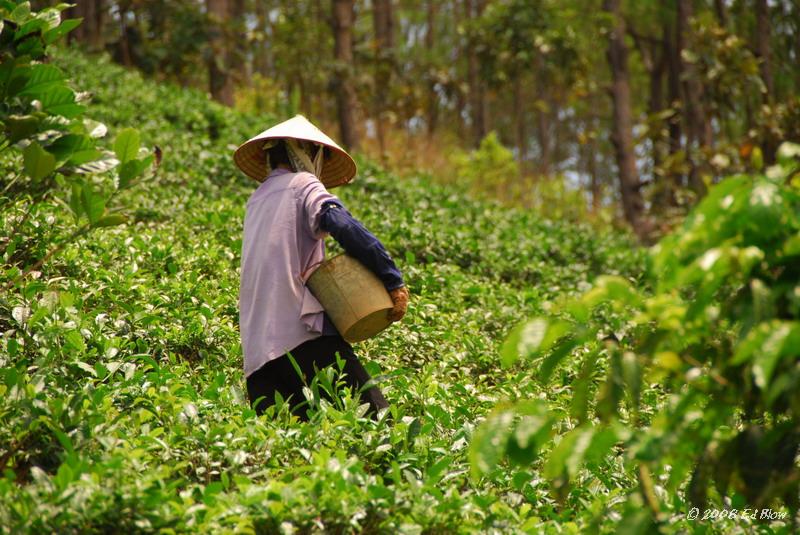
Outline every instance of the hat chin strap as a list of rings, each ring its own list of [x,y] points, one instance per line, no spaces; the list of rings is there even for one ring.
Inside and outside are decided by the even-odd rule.
[[[323,154],[324,150],[321,145],[314,144],[317,148],[316,154],[313,161],[307,151],[302,148],[297,140],[290,138],[285,138],[288,154],[294,168],[295,172],[305,171],[311,173],[320,178],[323,164]]]

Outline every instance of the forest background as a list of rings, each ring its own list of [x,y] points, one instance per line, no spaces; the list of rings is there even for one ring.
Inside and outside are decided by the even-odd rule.
[[[327,128],[337,127],[344,146],[365,152],[398,169],[428,169],[445,182],[461,181],[462,187],[558,217],[581,219],[591,214],[610,221],[619,213],[643,240],[662,234],[720,177],[773,163],[779,141],[800,139],[800,108],[800,3],[795,0],[653,0],[630,2],[615,0],[399,0],[262,0],[84,0],[67,12],[85,20],[69,37],[90,50],[108,50],[118,62],[157,77],[208,90],[216,100],[249,113],[269,113],[284,118],[300,112]]]

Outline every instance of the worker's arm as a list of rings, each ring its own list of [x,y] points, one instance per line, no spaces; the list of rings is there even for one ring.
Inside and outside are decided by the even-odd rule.
[[[346,253],[358,260],[379,277],[388,291],[395,290],[404,286],[404,282],[400,271],[381,242],[350,214],[338,200],[328,200],[323,206],[319,221],[319,228],[328,233],[342,246]]]
[[[393,303],[393,308],[388,315],[389,321],[399,321],[405,314],[409,300],[409,292],[405,286],[401,273],[380,241],[372,234],[346,210],[339,199],[328,192],[317,178],[309,175],[300,192],[304,211],[307,230],[314,239],[323,239],[327,233],[332,235],[348,254],[360,261],[380,279],[388,291]]]

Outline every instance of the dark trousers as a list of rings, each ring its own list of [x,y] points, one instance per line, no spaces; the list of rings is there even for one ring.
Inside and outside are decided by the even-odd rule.
[[[278,391],[292,408],[292,412],[302,420],[307,421],[307,402],[302,392],[303,386],[308,385],[316,372],[336,363],[336,353],[344,361],[342,381],[359,395],[362,403],[369,403],[371,415],[375,417],[377,411],[389,406],[381,391],[375,386],[363,388],[371,378],[354,353],[352,347],[340,336],[321,336],[297,346],[290,353],[300,369],[300,376],[287,355],[282,356],[267,363],[247,378],[248,398],[259,415],[267,408],[275,403],[275,395]],[[320,395],[328,397],[321,388]]]

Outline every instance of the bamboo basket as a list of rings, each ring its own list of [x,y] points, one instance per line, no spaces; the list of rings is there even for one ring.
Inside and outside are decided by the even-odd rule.
[[[347,342],[354,343],[373,337],[390,325],[388,314],[393,307],[393,303],[387,291],[377,276],[357,260],[347,254],[340,254],[322,263],[308,279],[307,286],[323,307],[341,335]]]

